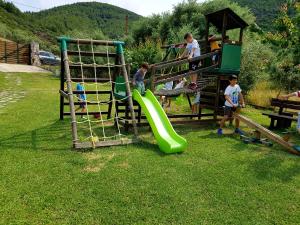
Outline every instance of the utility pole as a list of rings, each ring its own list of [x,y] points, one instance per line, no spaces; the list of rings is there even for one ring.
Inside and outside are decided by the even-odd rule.
[[[128,15],[126,15],[125,20],[125,36],[128,36]]]

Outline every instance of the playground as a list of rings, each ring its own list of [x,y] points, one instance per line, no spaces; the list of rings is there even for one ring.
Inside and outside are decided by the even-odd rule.
[[[224,89],[228,86],[230,77],[239,75],[244,31],[249,25],[230,9],[226,8],[206,16],[206,33],[202,55],[191,59],[177,56],[184,48],[182,43],[165,46],[166,52],[165,59],[149,66],[149,76],[145,78],[146,89],[145,93],[138,91],[133,84],[132,74],[124,56],[125,43],[120,41],[81,39],[66,37],[58,37],[61,54],[61,71],[60,78],[46,73],[0,73],[1,96],[11,96],[2,99],[4,107],[0,107],[0,126],[1,194],[1,223],[8,221],[14,224],[220,224],[299,224],[300,179],[299,172],[300,138],[297,132],[294,114],[283,112],[283,108],[298,110],[297,102],[272,98],[272,105],[280,108],[278,113],[268,110],[261,110],[248,106],[242,109],[241,115],[235,112],[232,117],[240,119],[243,135],[235,133],[233,125],[227,125],[223,130],[223,136],[216,133],[220,120],[224,115]],[[195,88],[183,87],[166,91],[157,87],[162,84],[190,79],[194,74],[198,75]],[[220,32],[221,48],[215,52],[209,49],[210,24]],[[172,99],[172,107],[167,111],[160,102],[162,96]],[[227,31],[238,29],[237,40],[227,40]],[[199,92],[201,100],[195,112],[191,112],[193,106],[192,102]],[[196,61],[201,65],[191,72],[187,65]],[[213,62],[216,55],[219,61]]]
[[[232,129],[224,130],[229,134],[219,138],[216,133],[216,125],[198,126],[175,126],[175,130],[189,142],[187,148],[183,154],[166,155],[160,152],[153,136],[146,127],[140,131],[143,141],[136,144],[99,149],[83,153],[70,150],[72,139],[69,120],[61,121],[58,118],[57,88],[60,80],[48,74],[9,74],[11,79],[5,79],[5,74],[0,73],[1,87],[12,87],[16,93],[24,92],[25,96],[17,101],[8,103],[6,107],[0,109],[1,117],[0,125],[1,141],[0,147],[1,151],[1,223],[8,221],[17,224],[35,223],[50,224],[156,224],[173,224],[196,223],[219,224],[229,223],[240,224],[242,220],[247,224],[299,224],[299,157],[285,152],[278,144],[271,148],[260,145],[247,145],[241,142],[238,135],[232,135]],[[269,123],[259,110],[248,107],[244,110],[244,114],[267,127]],[[20,80],[20,85],[15,86],[15,80]],[[294,139],[299,141],[299,137],[295,136]]]

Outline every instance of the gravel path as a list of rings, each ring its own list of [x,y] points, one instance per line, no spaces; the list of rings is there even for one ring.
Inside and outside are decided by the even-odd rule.
[[[32,73],[50,73],[50,72],[41,68],[34,66],[27,65],[15,64],[10,64],[0,63],[0,72],[15,72]]]

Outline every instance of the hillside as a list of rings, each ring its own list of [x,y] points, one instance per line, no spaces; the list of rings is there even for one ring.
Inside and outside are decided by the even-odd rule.
[[[258,0],[232,0],[235,2],[241,5],[241,6],[245,6],[249,7],[252,12],[254,13],[257,18],[257,24],[262,28],[265,30],[270,30],[270,25],[277,15],[280,7],[284,2],[287,2],[284,0],[268,0],[264,1]]]
[[[42,48],[55,50],[56,46],[56,36],[69,35],[79,37],[105,38],[114,39],[122,38],[124,36],[125,28],[125,18],[128,14],[129,22],[129,33],[132,23],[142,17],[132,12],[109,4],[95,2],[79,3],[57,7],[35,13],[27,12],[28,13],[23,13],[12,4],[0,0],[0,37],[8,38],[15,41],[24,42],[35,40],[41,43]]]

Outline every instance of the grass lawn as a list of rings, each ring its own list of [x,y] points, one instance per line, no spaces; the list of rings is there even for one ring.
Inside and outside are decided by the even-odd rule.
[[[220,137],[215,134],[216,126],[200,127],[175,127],[176,130],[188,140],[188,148],[183,154],[165,155],[160,153],[151,133],[146,129],[142,129],[142,136],[146,141],[135,145],[111,147],[84,153],[71,151],[70,120],[59,121],[59,80],[47,74],[6,74],[0,73],[0,96],[6,96],[1,104],[6,103],[4,107],[0,107],[0,194],[0,224],[211,224],[300,224],[300,158],[285,152],[277,145],[272,148],[243,144],[238,137],[230,134]],[[261,112],[254,109],[246,109],[244,113],[264,125],[268,125],[268,119],[261,116]],[[14,96],[11,100],[7,96]]]

